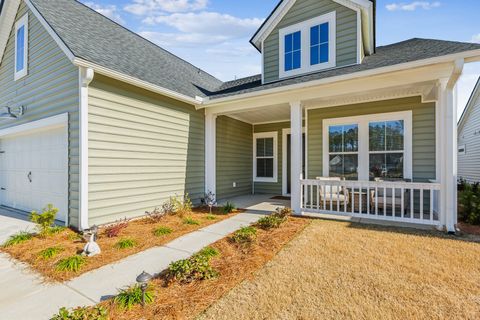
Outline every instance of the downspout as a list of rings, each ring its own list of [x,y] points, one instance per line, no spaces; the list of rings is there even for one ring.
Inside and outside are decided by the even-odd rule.
[[[94,70],[91,68],[79,67],[79,110],[80,130],[79,135],[80,141],[79,184],[79,207],[78,228],[81,230],[89,229],[88,200],[88,158],[88,120],[89,98],[89,94],[88,92],[89,86],[94,77]]]

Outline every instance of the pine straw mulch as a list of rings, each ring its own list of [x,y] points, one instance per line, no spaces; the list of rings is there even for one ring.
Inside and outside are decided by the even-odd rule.
[[[128,311],[120,310],[111,300],[102,303],[109,311],[110,319],[120,320],[143,319],[193,319],[225,294],[244,280],[253,278],[255,272],[269,261],[289,242],[310,223],[310,220],[290,217],[284,224],[277,229],[266,231],[258,229],[256,242],[247,248],[243,248],[231,242],[228,237],[218,241],[210,246],[219,250],[221,256],[214,258],[211,262],[213,268],[219,272],[219,276],[214,279],[194,282],[189,284],[181,284],[175,283],[167,287],[161,277],[152,281],[155,297],[154,302],[144,307],[137,306]]]
[[[184,215],[183,217],[191,217],[199,222],[199,225],[192,225],[184,224],[182,216],[172,215],[165,216],[159,223],[153,223],[147,219],[131,220],[125,229],[122,229],[117,237],[109,238],[104,234],[104,228],[100,228],[97,242],[102,250],[100,255],[87,258],[87,261],[78,272],[62,271],[57,271],[55,265],[60,260],[82,252],[85,242],[79,234],[70,229],[66,229],[60,233],[43,238],[37,237],[23,243],[7,247],[0,247],[0,251],[7,253],[12,257],[27,264],[36,271],[43,275],[46,281],[61,282],[69,280],[87,272],[120,260],[126,257],[156,246],[161,246],[183,235],[234,216],[244,210],[238,210],[229,214],[220,214],[219,208],[213,211],[216,220],[207,219],[209,209],[195,208],[191,214]],[[39,256],[41,251],[51,247],[62,247],[63,251],[51,259],[44,259]],[[114,246],[118,241],[125,238],[132,239],[136,242],[136,246],[128,249],[118,249]],[[163,236],[155,236],[152,232],[160,226],[171,228],[173,232]]]

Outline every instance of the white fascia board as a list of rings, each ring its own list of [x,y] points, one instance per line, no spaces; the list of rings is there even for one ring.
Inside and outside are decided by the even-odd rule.
[[[343,81],[378,75],[421,67],[424,67],[444,63],[453,62],[459,59],[465,59],[465,62],[471,61],[475,61],[480,58],[480,49],[437,57],[425,59],[378,68],[354,73],[327,78],[325,79],[313,80],[306,83],[300,83],[279,87],[253,92],[241,94],[229,97],[220,98],[212,100],[208,98],[200,108],[206,108],[220,105],[224,103],[227,103],[248,98],[252,98],[283,92],[299,89],[303,89]]]
[[[4,6],[0,15],[0,64],[2,61],[3,57],[9,38],[12,28],[13,28],[17,12],[20,4],[20,0],[8,0],[10,1],[5,1]]]
[[[80,67],[91,68],[97,73],[120,81],[128,83],[133,85],[147,90],[153,92],[190,104],[197,106],[202,104],[202,101],[179,93],[175,91],[158,86],[151,83],[125,74],[90,62],[79,58],[74,58],[73,62],[76,66]]]

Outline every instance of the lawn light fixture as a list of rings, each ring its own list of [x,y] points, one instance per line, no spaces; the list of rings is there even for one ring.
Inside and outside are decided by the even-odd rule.
[[[139,284],[142,291],[142,306],[145,306],[145,295],[148,284],[153,277],[152,275],[144,271],[139,275],[137,276],[136,281]]]
[[[23,115],[25,112],[25,107],[23,106],[18,107],[14,108],[7,106],[1,107],[3,108],[7,111],[0,113],[0,118],[3,119],[16,119]]]

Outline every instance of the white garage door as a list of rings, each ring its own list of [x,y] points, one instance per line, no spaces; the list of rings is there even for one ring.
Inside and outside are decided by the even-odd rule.
[[[17,134],[13,136],[3,136],[0,140],[0,201],[2,205],[22,210],[29,212],[33,210],[41,211],[48,204],[52,204],[59,209],[57,220],[66,221],[68,210],[68,138],[66,126],[38,130],[29,133]]]

